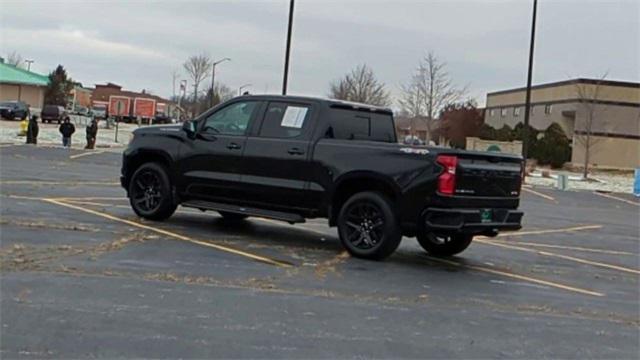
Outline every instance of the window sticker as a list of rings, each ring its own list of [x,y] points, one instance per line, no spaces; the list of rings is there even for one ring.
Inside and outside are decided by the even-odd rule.
[[[308,108],[306,107],[287,106],[287,108],[283,117],[280,125],[283,127],[297,128],[298,129],[302,128],[304,121]]]

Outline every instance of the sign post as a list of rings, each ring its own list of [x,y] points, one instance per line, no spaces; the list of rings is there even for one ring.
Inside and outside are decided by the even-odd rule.
[[[117,144],[118,140],[118,134],[119,120],[118,118],[120,117],[121,119],[121,116],[119,116],[118,117],[116,117],[115,141]],[[122,113],[122,109],[123,103],[121,102],[117,102],[117,114],[121,114]]]

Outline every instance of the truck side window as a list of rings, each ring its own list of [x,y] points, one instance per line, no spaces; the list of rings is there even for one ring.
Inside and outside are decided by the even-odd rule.
[[[253,113],[257,106],[258,102],[254,101],[247,101],[232,104],[208,116],[203,127],[203,131],[224,135],[244,135],[247,129]]]
[[[375,141],[388,142],[396,142],[395,130],[393,120],[391,115],[383,114],[379,114],[371,114],[371,120],[370,124],[371,128],[371,140]]]
[[[310,108],[304,105],[280,102],[270,102],[265,113],[264,118],[259,133],[259,137],[280,138],[291,138],[298,137],[302,132],[310,112]]]
[[[331,118],[328,129],[325,132],[325,137],[346,140],[364,140],[384,142],[395,142],[395,131],[392,116],[387,114],[381,114],[342,109],[336,109],[331,111]]]
[[[331,122],[331,126],[333,137],[337,139],[350,140],[358,139],[361,140],[365,140],[369,138],[369,118],[362,116],[354,116],[347,119],[336,119]]]

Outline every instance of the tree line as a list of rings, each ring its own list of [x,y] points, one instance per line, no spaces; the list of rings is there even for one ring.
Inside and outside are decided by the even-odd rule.
[[[220,103],[228,100],[232,98],[234,94],[230,87],[218,81],[212,79],[215,83],[207,82],[207,80],[212,78],[214,63],[212,59],[209,55],[203,53],[196,55],[192,55],[183,63],[182,67],[189,80],[180,81],[178,94],[176,91],[176,81],[180,75],[179,70],[174,70],[172,74],[173,82],[173,92],[171,100],[181,105],[191,116],[195,116],[200,113]]]
[[[410,119],[411,123],[422,122],[426,129],[426,140],[444,139],[450,146],[463,148],[466,137],[475,136],[493,140],[517,140],[522,136],[519,128],[490,129],[484,122],[483,115],[476,107],[475,103],[467,97],[467,88],[458,86],[453,81],[447,69],[447,64],[433,52],[428,52],[417,64],[405,82],[401,84],[399,98],[395,100],[399,111],[398,115]],[[206,82],[212,74],[214,63],[211,57],[205,54],[189,56],[182,67],[190,82],[180,82],[177,93],[176,82],[180,76],[179,70],[172,71],[173,91],[171,100],[181,105],[192,117],[220,103],[231,99],[235,94],[230,87],[220,82]],[[386,85],[377,78],[373,70],[366,64],[360,64],[338,79],[330,83],[328,95],[331,98],[388,107],[395,103]],[[607,77],[606,72],[593,87],[576,84],[576,93],[585,115],[579,126],[581,131],[576,134],[576,141],[585,147],[584,166],[584,176],[586,177],[590,157],[599,138],[592,136],[596,128],[608,125],[600,119],[606,107],[597,107],[595,102],[601,89],[601,84]],[[531,129],[529,133],[539,137],[530,139],[533,154],[537,154],[545,162],[555,165],[567,160],[569,144],[568,137],[555,125],[542,132]],[[81,84],[71,79],[63,65],[59,65],[48,74],[49,84],[45,91],[45,104],[66,106],[69,94],[74,87]],[[6,54],[5,63],[24,69],[25,59],[18,53],[14,51]]]
[[[454,84],[447,70],[447,64],[433,52],[429,52],[419,61],[405,83],[400,85],[400,97],[396,101],[400,110],[399,115],[409,118],[412,123],[420,122],[424,124],[426,129],[426,140],[434,139],[437,122],[442,112],[446,110],[448,106],[465,107],[476,107],[471,101],[465,98],[467,91],[467,87],[460,87]],[[393,99],[385,84],[378,80],[373,71],[367,64],[360,64],[340,79],[333,81],[330,85],[328,96],[331,98],[388,107],[393,105]],[[451,123],[449,128],[455,125]]]

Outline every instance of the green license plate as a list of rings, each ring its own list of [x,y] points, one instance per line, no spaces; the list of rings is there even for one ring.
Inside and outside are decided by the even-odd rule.
[[[492,222],[492,210],[490,209],[482,209],[480,213],[481,221],[483,223],[488,223]]]

